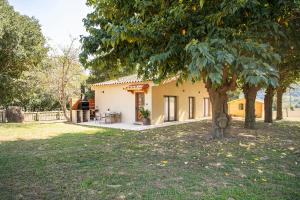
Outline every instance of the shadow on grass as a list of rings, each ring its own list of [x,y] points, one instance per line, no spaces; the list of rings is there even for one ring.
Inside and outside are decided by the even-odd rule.
[[[230,197],[237,199],[300,199],[298,188],[300,187],[299,174],[300,168],[295,162],[300,163],[299,157],[296,153],[299,146],[300,135],[299,130],[300,123],[291,122],[271,125],[271,126],[259,123],[258,136],[254,138],[246,138],[238,136],[240,132],[252,133],[242,128],[242,122],[234,122],[233,135],[223,140],[204,140],[202,136],[207,134],[210,126],[210,121],[204,121],[137,132],[103,128],[99,129],[72,125],[71,129],[51,138],[45,139],[7,141],[0,143],[0,197],[4,199],[226,199]],[[279,143],[280,140],[288,139],[291,135],[296,138],[290,142]],[[74,133],[71,130],[79,127],[85,130]],[[292,146],[294,150],[287,150]],[[43,125],[42,129],[48,127]]]

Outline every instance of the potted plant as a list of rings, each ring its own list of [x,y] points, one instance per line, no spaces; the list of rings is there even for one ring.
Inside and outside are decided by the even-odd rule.
[[[149,119],[150,115],[150,111],[149,110],[144,108],[145,107],[141,107],[140,110],[140,112],[143,118],[143,125],[150,125],[150,117]]]

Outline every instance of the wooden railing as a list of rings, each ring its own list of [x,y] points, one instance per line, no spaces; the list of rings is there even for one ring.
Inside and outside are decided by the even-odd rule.
[[[61,120],[65,120],[65,118],[62,111],[46,111],[42,112],[24,112],[24,120],[25,122],[42,121],[50,121]],[[0,123],[6,122],[5,110],[0,110]]]

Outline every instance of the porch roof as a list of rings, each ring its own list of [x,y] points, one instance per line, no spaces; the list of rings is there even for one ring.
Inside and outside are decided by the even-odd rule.
[[[131,92],[138,91],[142,91],[147,92],[148,87],[149,89],[149,84],[132,84],[126,87],[126,90]]]

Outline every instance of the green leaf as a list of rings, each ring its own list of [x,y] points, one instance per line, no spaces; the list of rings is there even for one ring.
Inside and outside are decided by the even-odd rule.
[[[206,0],[200,0],[199,2],[201,10],[203,8],[205,1]]]
[[[221,73],[209,73],[209,75],[208,76],[211,81],[215,84],[221,84],[222,78],[222,77]]]

